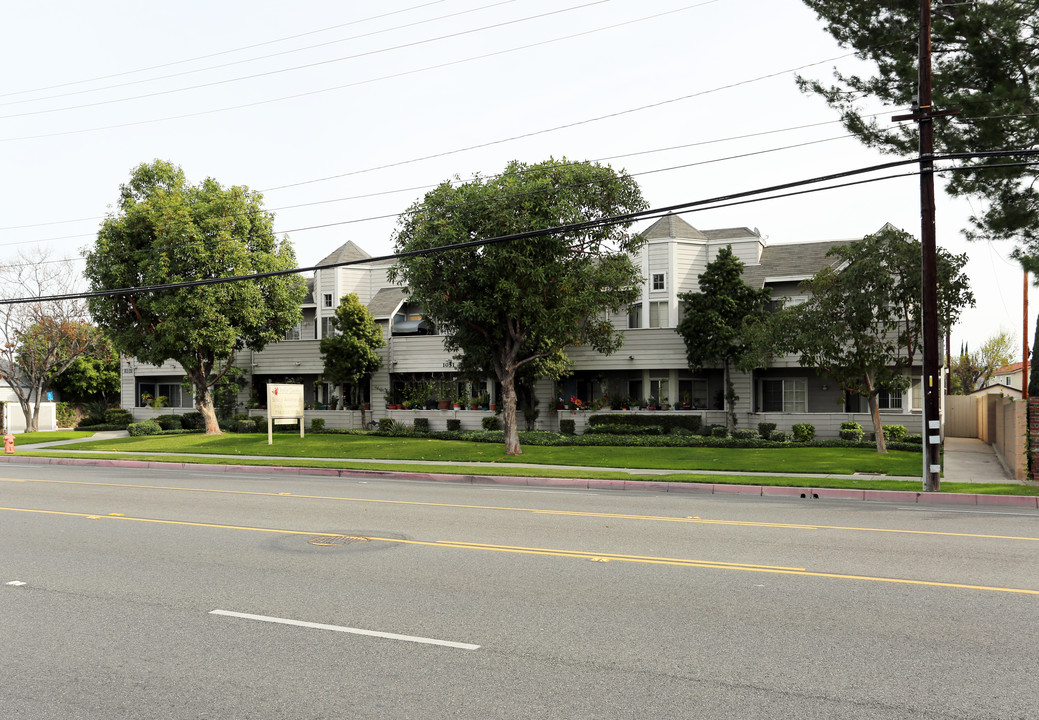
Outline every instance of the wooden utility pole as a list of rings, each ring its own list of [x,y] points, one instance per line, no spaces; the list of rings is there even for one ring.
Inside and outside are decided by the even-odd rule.
[[[1029,382],[1030,360],[1029,333],[1028,303],[1029,285],[1029,274],[1027,270],[1024,272],[1023,295],[1023,340],[1022,363],[1022,398],[1027,401],[1029,397],[1029,393],[1028,386]]]
[[[940,491],[941,447],[940,395],[943,389],[940,373],[939,355],[940,339],[937,308],[937,275],[935,214],[933,118],[953,114],[959,111],[935,111],[932,106],[931,30],[931,11],[930,0],[920,0],[919,83],[917,104],[912,114],[893,117],[894,121],[915,120],[919,127],[919,155],[921,199],[923,382],[924,399],[923,408],[923,491],[928,492]]]

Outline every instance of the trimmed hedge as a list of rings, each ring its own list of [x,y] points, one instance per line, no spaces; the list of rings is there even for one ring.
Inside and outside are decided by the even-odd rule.
[[[162,428],[155,420],[150,419],[137,423],[130,423],[127,427],[129,434],[134,437],[138,436],[157,435],[162,433]]]
[[[662,425],[638,425],[619,423],[617,424],[608,424],[590,425],[586,428],[585,433],[600,434],[627,435],[661,435],[666,434]],[[672,428],[672,431],[677,430],[682,430],[686,432],[691,432],[684,428]],[[561,428],[563,422],[567,421],[561,420]]]
[[[415,418],[413,424],[414,431],[418,433],[428,433],[430,429],[429,422],[429,418]]]
[[[183,428],[189,430],[205,430],[205,421],[201,413],[196,411],[182,414],[181,419]]]
[[[131,412],[127,410],[119,408],[111,408],[106,410],[104,416],[105,424],[114,425],[121,425],[126,426],[133,422],[133,417]]]
[[[447,430],[453,432],[457,432],[461,430],[461,420],[457,418],[449,418],[447,421]]]
[[[671,415],[662,411],[651,416],[636,414],[628,414],[592,415],[588,422],[589,426],[606,425],[661,426],[664,432],[669,432],[672,428],[681,427],[694,432],[700,432],[703,422],[699,415]]]
[[[815,434],[815,430],[814,425],[806,423],[801,424],[795,424],[792,426],[793,436],[793,440],[796,442],[803,443],[813,441]]]
[[[316,433],[320,433],[324,431],[325,425],[325,420],[321,418],[312,418],[311,423],[310,431]]]
[[[483,429],[487,431],[500,431],[502,427],[500,419],[496,416],[483,417],[481,422]]]
[[[576,422],[572,419],[560,419],[559,423],[560,427],[560,433],[567,436],[576,436]]]
[[[154,419],[160,426],[164,430],[178,430],[183,429],[183,423],[180,415],[172,414],[159,415]]]

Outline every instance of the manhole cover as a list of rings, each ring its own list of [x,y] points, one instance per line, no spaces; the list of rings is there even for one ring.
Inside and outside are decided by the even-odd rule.
[[[317,546],[337,546],[370,542],[370,538],[360,536],[338,535],[329,535],[325,536],[316,536],[308,540],[309,544]]]

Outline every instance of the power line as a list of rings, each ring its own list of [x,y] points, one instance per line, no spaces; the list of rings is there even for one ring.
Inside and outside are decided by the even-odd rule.
[[[34,116],[120,103],[224,85],[322,66],[423,45],[442,40],[455,38],[519,23],[551,16],[608,2],[608,0],[593,0],[584,4],[555,10],[539,14],[439,36],[337,58],[330,59],[284,68],[178,88],[156,91],[128,97],[97,101],[78,105],[23,112],[5,115],[0,115],[0,120]],[[305,93],[289,97],[300,97],[314,93]],[[357,83],[341,87],[349,87]]]
[[[491,4],[447,14],[360,34],[305,46],[225,63],[153,77],[113,84],[104,86],[34,98],[2,103],[0,103],[0,107],[36,102],[113,89],[168,79],[215,70],[301,52],[327,46],[364,38],[395,31],[472,13],[518,1],[516,0],[500,0]],[[269,41],[260,45],[275,43],[303,36],[297,35],[284,39]],[[331,27],[302,34],[304,35],[327,31],[343,26]],[[187,63],[193,60],[181,60],[169,65],[173,65]],[[128,71],[128,73],[118,73],[117,77],[141,71]],[[237,51],[236,49],[214,54],[221,55]],[[34,91],[21,91],[13,94],[23,94]],[[351,22],[347,25],[356,24],[367,20]],[[72,84],[79,84],[88,81],[80,81]],[[381,15],[371,19],[384,17],[387,15]],[[242,49],[250,49],[254,45]],[[185,90],[194,88],[181,88]],[[437,0],[438,3],[445,0]]]
[[[81,80],[67,82],[38,88],[2,93],[0,97],[6,97],[44,91],[105,80],[198,61],[286,41],[371,21],[403,13],[444,2],[446,0],[435,0],[402,9],[332,26],[240,47],[189,58]]]
[[[0,142],[12,142],[73,135],[152,124],[174,120],[185,119],[302,98],[382,81],[454,66],[577,38],[665,16],[715,2],[720,0],[706,0],[698,4],[572,34],[483,54],[345,84],[296,94],[207,110],[117,124],[49,133],[5,138],[0,138]],[[847,53],[840,56],[802,66],[807,67],[854,55],[854,53]],[[718,89],[727,89],[752,81],[731,84]],[[764,76],[755,80],[765,79],[783,74],[782,72]],[[687,97],[693,97],[706,93],[696,93]],[[482,147],[497,143],[485,143]],[[584,123],[575,123],[570,126],[580,125]]]

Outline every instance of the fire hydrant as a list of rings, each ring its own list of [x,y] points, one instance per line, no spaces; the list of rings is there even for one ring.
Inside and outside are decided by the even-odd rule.
[[[4,450],[5,454],[15,454],[15,436],[9,432],[4,435]]]

